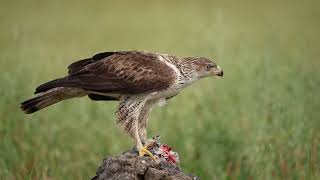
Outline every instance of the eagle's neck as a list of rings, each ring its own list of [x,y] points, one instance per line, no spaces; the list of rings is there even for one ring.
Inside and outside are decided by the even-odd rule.
[[[197,80],[198,80],[197,74],[195,68],[193,67],[191,62],[187,60],[185,60],[179,59],[181,60],[177,61],[176,65],[179,70],[180,73],[179,74],[177,82],[179,83],[176,83],[182,87],[184,87],[191,84]]]
[[[185,60],[181,60],[183,61],[180,61],[180,65],[181,71],[185,80],[188,81],[192,81],[192,82],[198,79],[196,70],[190,61]]]
[[[176,75],[175,83],[171,87],[175,89],[180,89],[186,87],[186,86],[191,84],[198,79],[197,75],[196,70],[192,64],[193,63],[189,60],[188,60],[174,56],[165,55],[161,55],[160,54],[159,59],[164,62],[171,68],[175,71]]]

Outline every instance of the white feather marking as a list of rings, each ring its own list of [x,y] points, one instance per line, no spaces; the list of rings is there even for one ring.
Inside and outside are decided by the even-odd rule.
[[[158,59],[162,62],[163,62],[173,70],[174,70],[174,71],[176,75],[176,77],[175,82],[173,86],[181,86],[179,85],[182,78],[182,76],[179,69],[173,64],[167,61],[168,60],[161,55],[158,55]]]
[[[158,59],[162,62],[163,62],[172,69],[174,70],[178,78],[180,76],[180,72],[175,65],[174,65],[170,63],[164,58],[160,55],[158,55]]]

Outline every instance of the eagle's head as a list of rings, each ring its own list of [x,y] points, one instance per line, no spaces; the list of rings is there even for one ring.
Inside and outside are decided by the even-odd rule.
[[[222,77],[223,75],[223,71],[220,66],[217,65],[217,64],[210,60],[206,58],[202,57],[187,57],[189,58],[184,58],[189,61],[194,70],[195,70],[197,78],[201,78],[213,76],[218,76]]]

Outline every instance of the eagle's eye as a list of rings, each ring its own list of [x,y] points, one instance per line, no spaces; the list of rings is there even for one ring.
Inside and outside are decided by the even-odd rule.
[[[215,65],[209,64],[206,66],[206,70],[209,70],[213,68],[214,66]]]

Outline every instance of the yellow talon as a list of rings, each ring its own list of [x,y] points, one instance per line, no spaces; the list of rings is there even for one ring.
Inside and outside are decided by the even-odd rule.
[[[149,156],[154,160],[156,160],[156,159],[150,151],[145,148],[147,147],[142,147],[139,151],[139,156],[141,156],[141,157],[145,155],[145,154]]]

